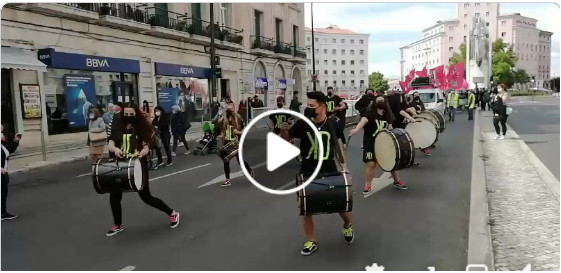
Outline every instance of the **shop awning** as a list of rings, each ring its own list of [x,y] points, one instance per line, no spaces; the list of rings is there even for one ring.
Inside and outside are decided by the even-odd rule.
[[[8,47],[1,47],[1,67],[4,68],[10,69],[29,70],[33,70],[42,72],[46,72],[46,65],[38,60],[38,56],[37,53],[18,48]]]

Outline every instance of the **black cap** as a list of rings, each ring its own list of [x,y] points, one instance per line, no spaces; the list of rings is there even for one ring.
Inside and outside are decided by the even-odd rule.
[[[319,102],[327,103],[327,97],[324,93],[315,91],[317,92],[308,92],[307,94],[307,98],[309,99],[313,99]]]

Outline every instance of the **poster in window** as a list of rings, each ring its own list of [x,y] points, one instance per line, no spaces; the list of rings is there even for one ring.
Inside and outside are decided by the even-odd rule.
[[[287,83],[286,79],[278,79],[277,81],[276,79],[275,90],[275,96],[277,100],[277,101],[282,97],[283,102],[284,100],[284,98],[287,87]]]
[[[171,113],[172,106],[174,105],[178,105],[179,103],[180,97],[179,99],[180,88],[158,88],[158,105],[161,106],[166,113]]]
[[[65,101],[66,111],[66,116],[69,122],[69,127],[83,127],[87,125],[89,121],[88,118],[88,114],[91,108],[95,107],[94,103],[96,103],[95,81],[93,75],[81,75],[67,74],[63,76],[64,86]]]
[[[29,119],[42,118],[42,109],[40,91],[39,85],[25,85],[21,84],[20,87],[21,94],[24,113],[24,118]]]

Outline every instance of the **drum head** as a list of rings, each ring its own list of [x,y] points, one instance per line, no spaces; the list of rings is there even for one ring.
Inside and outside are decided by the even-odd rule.
[[[439,129],[440,122],[437,116],[433,112],[429,110],[430,111],[425,111],[419,114],[420,117],[423,117],[431,120],[439,127],[436,129]]]
[[[144,173],[142,169],[142,165],[139,159],[131,159],[132,162],[130,163],[134,164],[134,184],[137,190],[141,190],[143,187],[143,183],[144,177],[143,175]]]
[[[378,164],[384,171],[389,171],[393,170],[396,164],[397,153],[396,146],[396,141],[393,135],[389,131],[385,130],[377,133],[375,137],[374,150],[375,148],[375,157]]]
[[[437,125],[429,119],[421,117],[416,118],[417,122],[413,123],[408,123],[405,128],[411,137],[415,145],[415,148],[419,148],[424,149],[429,147],[436,142],[438,136]]]

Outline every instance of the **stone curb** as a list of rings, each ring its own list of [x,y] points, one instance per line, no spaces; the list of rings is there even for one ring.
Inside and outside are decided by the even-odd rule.
[[[467,265],[483,265],[487,266],[489,271],[495,271],[490,225],[489,227],[489,212],[487,192],[487,185],[483,158],[484,154],[482,147],[483,135],[479,124],[480,112],[476,110],[474,126],[472,165],[471,182],[470,207],[468,245],[468,250]]]

